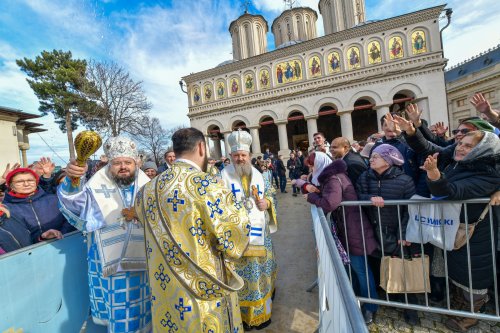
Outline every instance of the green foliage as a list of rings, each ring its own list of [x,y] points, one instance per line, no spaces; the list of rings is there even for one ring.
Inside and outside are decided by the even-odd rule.
[[[92,103],[87,100],[85,96],[85,90],[88,85],[85,74],[87,65],[86,60],[73,59],[70,51],[66,52],[59,50],[43,51],[34,60],[26,58],[20,60],[16,60],[17,65],[31,78],[26,79],[39,100],[40,104],[39,111],[45,115],[49,113],[53,114],[62,131],[66,131],[68,122],[66,117],[71,113],[70,122],[72,131],[78,127],[78,121],[82,119],[85,113],[91,112],[95,107]]]

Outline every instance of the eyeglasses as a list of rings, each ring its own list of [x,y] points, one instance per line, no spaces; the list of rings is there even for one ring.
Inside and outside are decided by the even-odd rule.
[[[36,182],[36,180],[32,179],[34,180],[23,180],[13,181],[12,184],[17,185],[24,183],[31,184],[35,184]]]
[[[473,130],[465,128],[463,129],[456,129],[452,131],[453,136],[454,135],[458,135],[456,134],[460,133],[464,135],[472,131]]]

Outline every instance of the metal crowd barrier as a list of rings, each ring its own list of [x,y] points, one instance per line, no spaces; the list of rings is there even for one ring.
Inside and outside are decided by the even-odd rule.
[[[330,229],[329,223],[326,219],[322,209],[311,205],[311,211],[318,254],[318,277],[319,299],[319,316],[320,320],[318,332],[322,333],[337,332],[352,332],[359,333],[368,332],[356,298],[354,294],[345,268],[335,245]]]
[[[491,238],[490,240],[491,244],[493,285],[489,288],[489,295],[493,294],[494,313],[482,313],[474,312],[472,303],[470,307],[469,311],[451,309],[453,304],[450,304],[450,288],[452,282],[448,275],[448,270],[447,259],[448,255],[447,251],[443,250],[444,257],[445,283],[445,305],[431,305],[429,301],[429,295],[426,293],[422,293],[424,300],[419,302],[424,304],[413,304],[408,302],[408,297],[409,293],[404,293],[404,302],[398,302],[390,299],[389,294],[385,293],[385,299],[372,299],[368,288],[368,297],[356,297],[360,302],[369,303],[414,310],[449,315],[474,318],[484,320],[500,322],[499,302],[497,281],[496,252],[497,245],[495,239],[498,231],[494,224],[494,219],[491,205],[489,208],[489,218],[480,223],[489,223]],[[467,225],[476,221],[467,221],[467,206],[470,204],[487,204],[490,198],[481,198],[461,201],[452,201],[423,199],[409,200],[390,200],[384,201],[384,206],[397,206],[397,210],[399,229],[401,231],[401,220],[402,210],[409,204],[426,204],[431,203],[435,204],[462,203]],[[465,246],[467,250],[467,262],[463,262],[468,268],[469,285],[467,286],[470,298],[473,299],[472,282],[470,247],[468,238]],[[371,201],[347,201],[341,203],[342,209],[345,217],[345,207],[352,206],[357,206],[361,213],[362,207],[367,206],[373,207]],[[349,277],[352,283],[352,277],[353,273],[351,267],[348,267]],[[424,254],[424,244],[420,243],[421,253]],[[377,208],[378,219],[380,222],[380,208]],[[382,256],[391,254],[384,253],[383,244],[382,245]],[[362,232],[363,246],[365,243],[365,236]],[[444,234],[444,224],[441,224],[441,229]],[[380,235],[376,235],[377,238],[382,239],[381,230]],[[365,260],[365,269],[367,272],[367,260]],[[469,239],[468,229],[466,226],[466,234]],[[422,256],[422,265],[424,265],[423,254]],[[424,281],[429,277],[424,275]],[[320,271],[325,268],[319,268]],[[350,296],[351,292],[346,294]],[[420,234],[422,230],[420,226]],[[366,278],[368,282],[368,276]]]
[[[87,247],[80,232],[76,231],[59,240],[43,242],[0,256],[0,332],[31,333],[62,332],[79,332],[89,312],[88,280],[87,275]]]

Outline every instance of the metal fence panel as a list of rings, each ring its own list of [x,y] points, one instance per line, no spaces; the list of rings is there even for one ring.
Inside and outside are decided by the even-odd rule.
[[[30,333],[65,332],[79,332],[82,325],[88,315],[89,307],[86,246],[82,233],[76,232],[65,236],[62,240],[41,243],[0,256],[0,305],[1,309],[0,322],[0,332],[8,331]]]
[[[311,205],[311,211],[318,254],[318,277],[319,299],[319,315],[320,319],[319,330],[320,333],[340,332],[353,332],[357,333],[368,332],[367,328],[364,323],[364,320],[352,289],[344,266],[336,248],[330,231],[330,227],[321,209]]]

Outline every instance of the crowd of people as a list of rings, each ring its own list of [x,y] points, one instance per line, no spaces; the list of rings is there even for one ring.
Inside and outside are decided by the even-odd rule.
[[[500,213],[500,173],[499,114],[481,94],[476,94],[471,101],[480,116],[462,120],[450,139],[445,136],[448,130],[441,122],[430,126],[421,116],[421,112],[415,104],[408,104],[404,114],[388,114],[380,119],[383,132],[371,134],[365,141],[351,142],[348,138],[336,137],[329,143],[322,133],[314,133],[311,151],[292,150],[286,158],[267,149],[262,156],[251,156],[251,135],[241,130],[232,132],[228,140],[231,149],[226,158],[209,158],[203,133],[193,128],[180,129],[172,137],[173,147],[164,153],[164,163],[158,166],[152,161],[141,162],[132,139],[114,136],[107,140],[100,160],[81,167],[74,160],[58,172],[50,158],[42,158],[27,168],[8,164],[0,180],[0,255],[49,239],[59,239],[71,231],[82,230],[88,239],[89,281],[92,319],[98,324],[106,325],[109,332],[162,332],[166,327],[184,332],[222,332],[265,328],[270,324],[277,268],[271,236],[277,229],[276,192],[286,193],[289,185],[292,197],[300,197],[332,214],[334,221],[332,228],[343,262],[353,273],[353,288],[358,295],[373,299],[378,298],[379,269],[382,253],[402,257],[402,246],[413,256],[422,255],[420,245],[407,242],[405,236],[409,215],[405,206],[384,205],[385,200],[409,200],[414,195],[451,200],[491,197],[493,229],[488,223],[479,224],[470,238],[469,246],[471,267],[467,265],[467,247],[447,252],[447,271],[453,287],[452,305],[458,309],[479,311],[488,300],[488,290],[493,284],[495,258],[491,252],[492,230],[497,230]],[[460,223],[476,221],[484,209],[484,204],[471,204],[461,212]],[[450,329],[464,331],[478,322],[474,318],[450,317],[446,324]],[[444,275],[435,273],[431,278],[432,286],[431,298],[438,301],[444,297]],[[362,309],[366,324],[371,323],[379,307],[375,304],[364,303]],[[364,210],[354,206],[339,210],[342,201],[370,201],[372,205]],[[405,310],[405,320],[412,325],[418,324],[418,316],[415,310]],[[432,245],[426,244],[423,251],[433,259],[442,255]],[[408,302],[417,303],[415,295],[409,294]],[[395,300],[401,300],[402,295],[394,295]]]

